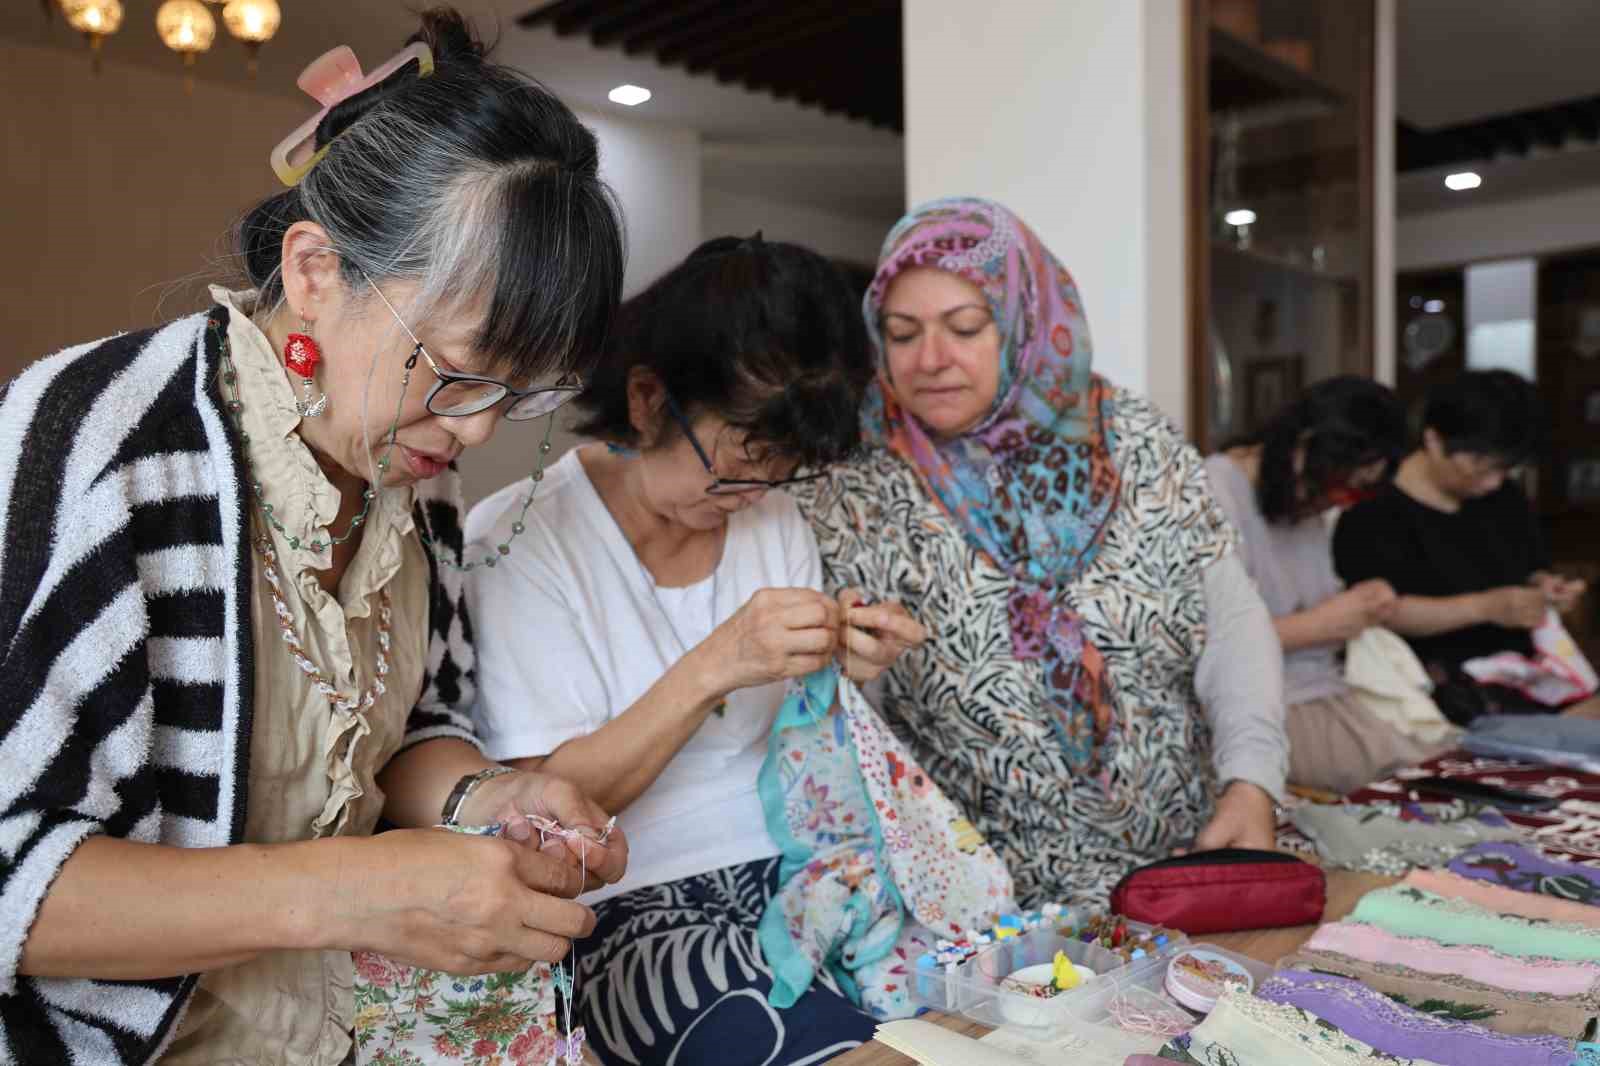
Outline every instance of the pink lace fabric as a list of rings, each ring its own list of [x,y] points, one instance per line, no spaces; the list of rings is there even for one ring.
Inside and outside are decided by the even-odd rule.
[[[1469,878],[1441,869],[1419,869],[1409,872],[1403,883],[1449,898],[1462,899],[1501,914],[1514,914],[1533,919],[1572,923],[1600,929],[1600,908],[1547,895],[1525,892]]]
[[[1449,973],[1427,973],[1398,963],[1373,963],[1336,953],[1306,949],[1279,962],[1280,969],[1308,970],[1354,979],[1403,1004],[1436,1015],[1475,1023],[1502,1033],[1517,1035],[1557,1035],[1575,1040],[1584,1035],[1591,1018],[1600,1013],[1600,999],[1593,994],[1571,997],[1509,990]]]
[[[1306,949],[1341,954],[1373,963],[1403,965],[1422,972],[1455,975],[1507,990],[1566,997],[1600,994],[1600,963],[1514,957],[1479,946],[1448,946],[1431,939],[1396,935],[1376,926],[1349,922],[1335,922],[1322,925],[1305,945]]]

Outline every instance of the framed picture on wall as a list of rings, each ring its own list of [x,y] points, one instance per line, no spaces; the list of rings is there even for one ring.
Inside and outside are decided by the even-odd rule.
[[[1303,386],[1303,355],[1293,354],[1284,356],[1261,358],[1248,362],[1245,367],[1245,422],[1253,429],[1259,427],[1285,404],[1297,396]]]

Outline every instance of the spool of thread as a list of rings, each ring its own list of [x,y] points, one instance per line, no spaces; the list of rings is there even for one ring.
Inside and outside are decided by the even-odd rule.
[[[1223,990],[1229,984],[1240,983],[1246,992],[1253,991],[1254,980],[1250,973],[1236,962],[1212,951],[1197,948],[1185,951],[1174,958],[1168,966],[1164,982],[1165,990],[1174,1001],[1199,1014],[1210,1014]]]

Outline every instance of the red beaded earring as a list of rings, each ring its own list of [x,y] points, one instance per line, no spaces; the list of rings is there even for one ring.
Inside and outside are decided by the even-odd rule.
[[[301,324],[303,332],[289,333],[284,348],[284,358],[287,368],[302,379],[303,399],[295,401],[296,412],[303,418],[315,417],[323,413],[327,405],[327,394],[319,394],[313,399],[313,374],[322,357],[320,347],[310,333],[311,325],[302,317]]]

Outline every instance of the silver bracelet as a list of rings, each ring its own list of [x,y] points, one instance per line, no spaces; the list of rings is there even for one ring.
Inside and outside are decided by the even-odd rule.
[[[441,814],[441,824],[445,826],[458,826],[457,817],[461,807],[474,789],[484,781],[500,776],[517,772],[515,768],[503,766],[492,766],[460,778],[445,801]]]

